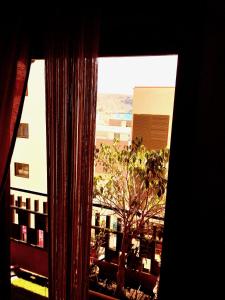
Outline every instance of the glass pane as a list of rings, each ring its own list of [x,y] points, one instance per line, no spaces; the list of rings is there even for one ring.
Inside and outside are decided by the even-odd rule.
[[[170,56],[99,58],[98,90],[96,136],[95,141],[96,149],[95,156],[93,214],[92,220],[91,261],[92,269],[98,270],[93,284],[93,272],[90,277],[90,287],[96,291],[105,294],[115,296],[122,292],[130,299],[136,295],[137,299],[149,299],[154,295],[157,300],[157,286],[159,281],[166,195],[169,152],[172,123],[177,61],[177,55]],[[105,249],[104,255],[99,255],[99,250]]]

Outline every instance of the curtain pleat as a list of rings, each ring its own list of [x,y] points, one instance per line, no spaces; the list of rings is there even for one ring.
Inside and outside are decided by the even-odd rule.
[[[18,128],[22,111],[28,77],[30,66],[30,58],[28,42],[17,33],[12,34],[1,34],[0,41],[0,125],[0,246],[0,299],[8,299],[10,287],[10,261],[9,238],[10,233],[9,228],[10,223],[9,212],[9,190],[10,186],[9,181],[9,169],[16,138]]]
[[[46,89],[47,105],[46,109],[47,119],[48,182],[49,206],[49,230],[50,234],[49,259],[49,291],[50,299],[64,299],[83,300],[87,299],[90,232],[92,204],[94,147],[97,86],[97,48],[98,42],[97,38],[96,23],[86,19],[77,21],[73,26],[74,30],[72,35],[69,31],[53,34],[48,39],[48,49],[46,61]]]

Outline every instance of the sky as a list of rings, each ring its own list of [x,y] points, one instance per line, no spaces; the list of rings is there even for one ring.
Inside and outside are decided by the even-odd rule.
[[[169,55],[165,56],[125,57],[98,58],[98,93],[109,93],[118,94],[133,95],[133,88],[143,86],[164,86],[175,87],[177,64],[178,55]]]

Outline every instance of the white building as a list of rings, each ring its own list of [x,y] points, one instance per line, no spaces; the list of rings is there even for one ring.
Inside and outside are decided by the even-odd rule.
[[[26,95],[22,114],[21,121],[11,162],[10,171],[10,176],[11,194],[13,194],[16,200],[18,196],[22,196],[24,205],[27,197],[31,199],[31,209],[34,209],[34,200],[39,200],[39,208],[40,212],[43,212],[43,202],[47,202],[47,172],[46,137],[46,125],[45,102],[45,65],[44,60],[35,60],[31,65]]]

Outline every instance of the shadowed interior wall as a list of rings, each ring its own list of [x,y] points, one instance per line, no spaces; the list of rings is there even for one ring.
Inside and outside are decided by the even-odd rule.
[[[145,6],[127,6],[123,11],[115,5],[113,10],[107,6],[103,11],[100,47],[100,55],[129,55],[179,53],[178,74],[176,89],[174,116],[174,123],[172,136],[169,180],[163,255],[161,274],[161,291],[160,300],[213,299],[222,299],[224,292],[224,278],[223,274],[225,264],[224,221],[225,201],[224,181],[225,125],[225,91],[224,87],[225,77],[225,38],[225,4],[214,1],[185,3],[181,1],[171,1],[162,6],[161,2],[150,2],[151,6],[148,10]],[[60,15],[59,11],[63,6],[55,6],[47,11],[41,6],[37,7],[33,14],[23,14],[24,19],[33,37],[34,43],[34,53],[40,53],[41,37],[46,30],[46,25],[49,21],[49,15],[56,14],[61,25],[70,16]],[[44,21],[40,23],[40,11]],[[5,14],[7,19],[10,14]]]
[[[178,72],[174,110],[174,119],[172,135],[168,190],[161,274],[160,289],[160,299],[220,299],[224,293],[224,272],[225,262],[224,223],[225,201],[224,179],[225,161],[223,155],[225,151],[225,95],[225,60],[224,56],[225,48],[224,38],[225,32],[224,12],[212,6],[205,17],[207,21],[199,26],[187,39],[184,47],[180,53],[178,64]],[[218,21],[213,18],[217,15]]]

